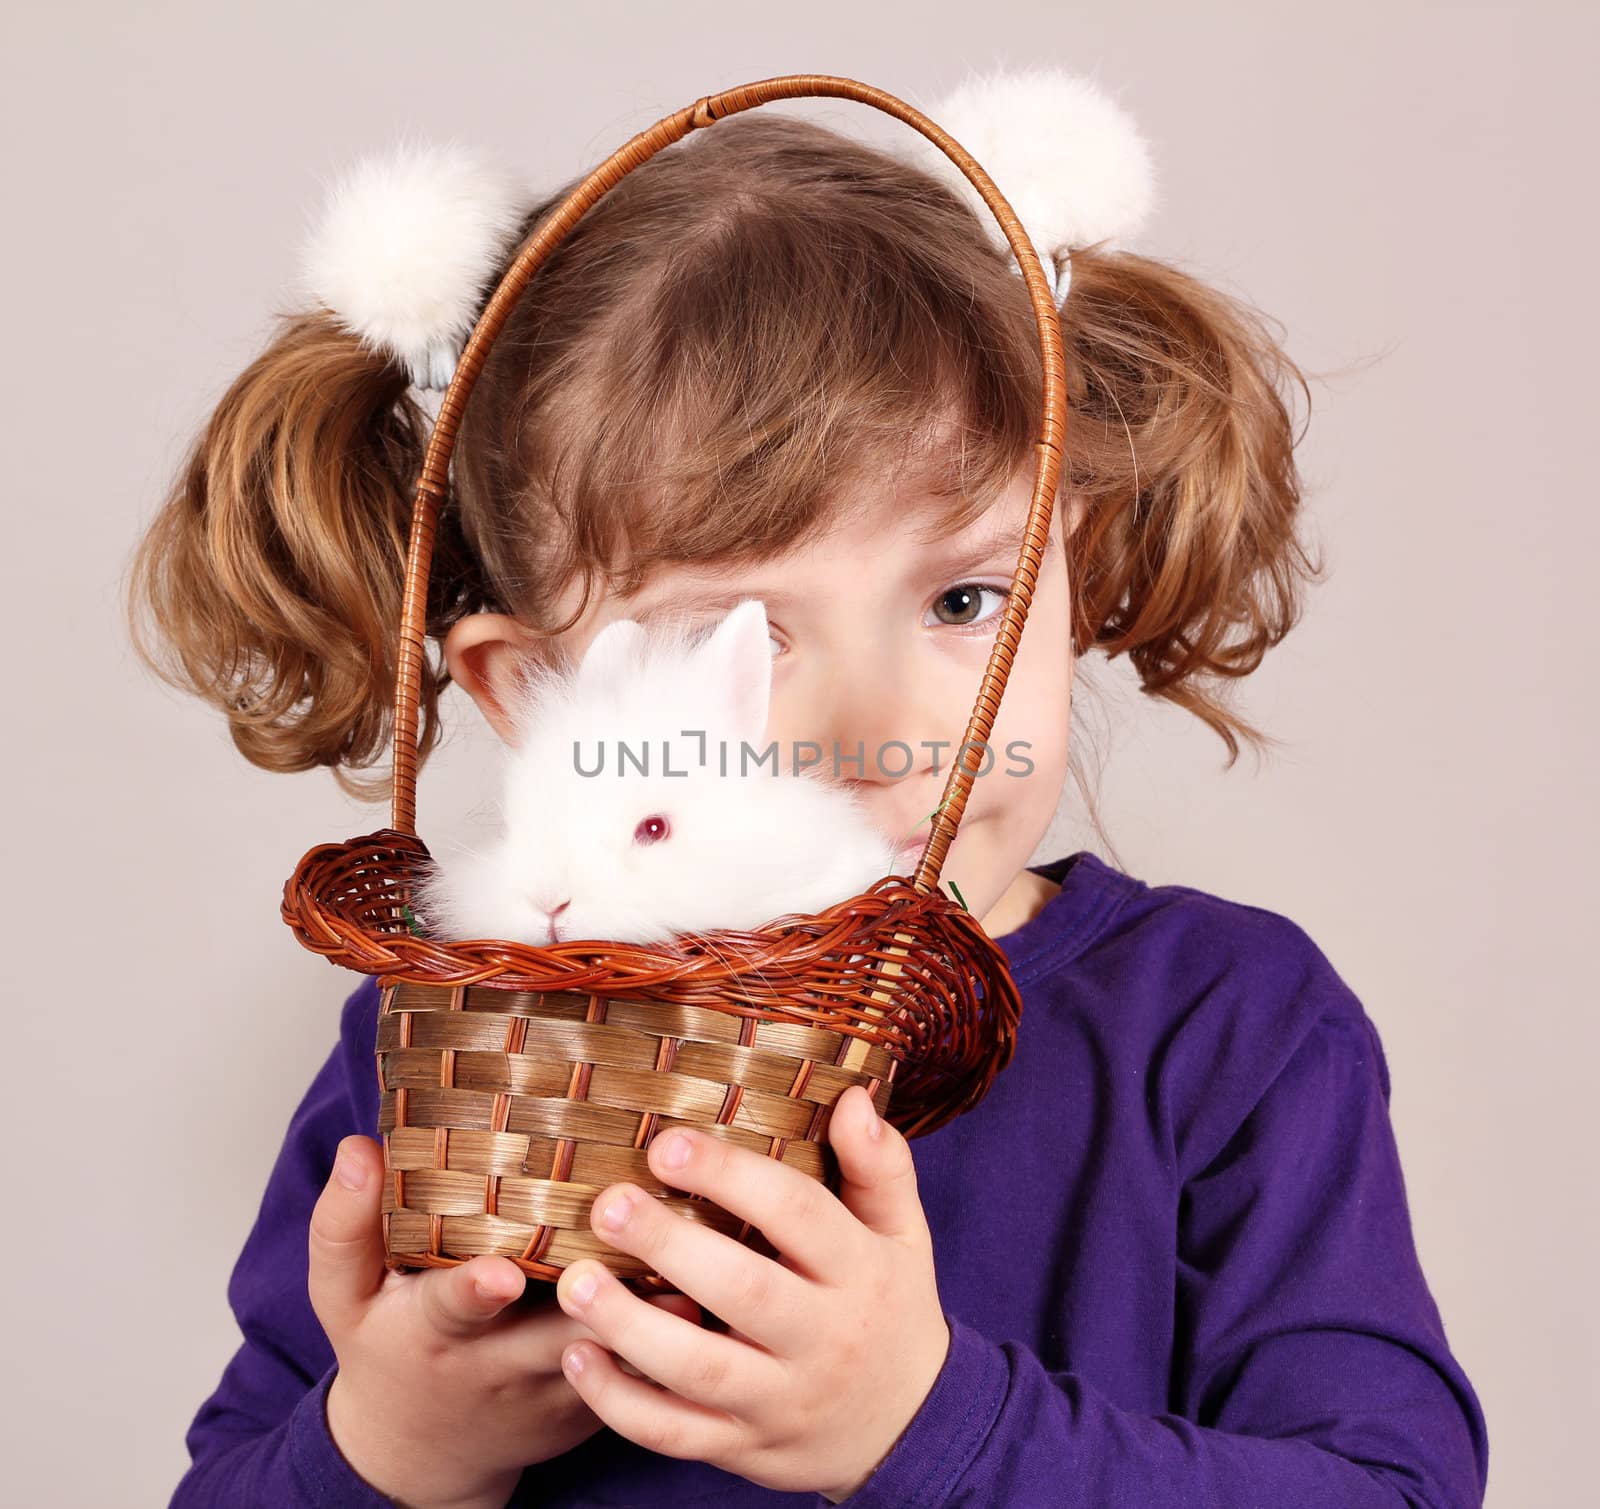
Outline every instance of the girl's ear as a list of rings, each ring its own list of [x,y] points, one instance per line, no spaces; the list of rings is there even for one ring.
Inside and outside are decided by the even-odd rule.
[[[703,671],[708,692],[723,714],[731,737],[758,745],[768,723],[772,668],[771,638],[764,602],[750,598],[734,607],[695,653],[697,670]]]
[[[442,649],[452,679],[466,690],[503,742],[513,746],[517,741],[513,714],[517,704],[516,686],[521,661],[529,652],[528,633],[514,618],[503,614],[477,612],[458,620],[448,631]]]

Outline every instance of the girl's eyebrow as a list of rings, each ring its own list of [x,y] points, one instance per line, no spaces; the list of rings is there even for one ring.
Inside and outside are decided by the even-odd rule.
[[[950,572],[974,569],[1002,557],[1013,570],[1021,554],[1027,516],[996,521],[992,515],[984,515],[982,528],[968,527],[973,531],[962,538],[930,541],[927,535],[908,535],[908,541],[919,540],[927,549],[925,558],[930,568]]]
[[[950,541],[942,552],[933,552],[936,559],[966,563],[986,561],[997,555],[1006,554],[1014,560],[1021,555],[1024,527],[1021,523],[1002,527],[992,527],[964,541]]]
[[[787,607],[793,600],[789,593],[764,590],[758,586],[717,590],[687,585],[670,589],[667,600],[651,603],[641,609],[630,609],[630,616],[638,620],[666,612],[675,613],[700,610],[724,611],[750,598],[758,598],[770,608]]]

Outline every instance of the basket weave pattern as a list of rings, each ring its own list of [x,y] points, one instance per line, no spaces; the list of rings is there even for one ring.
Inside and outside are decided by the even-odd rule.
[[[451,1266],[487,1252],[511,1257],[529,1276],[552,1281],[576,1258],[594,1257],[639,1291],[668,1287],[648,1266],[598,1240],[588,1222],[595,1195],[627,1179],[686,1216],[767,1251],[759,1231],[705,1200],[663,1187],[645,1162],[650,1141],[680,1123],[776,1159],[836,1189],[838,1170],[826,1134],[833,1105],[852,1084],[864,1085],[881,1113],[909,1137],[933,1131],[978,1103],[1013,1055],[1021,1005],[1005,956],[968,912],[935,887],[1010,671],[1045,545],[1059,473],[1066,379],[1055,307],[1030,240],[986,174],[944,131],[894,96],[845,78],[794,74],[703,98],[635,137],[585,179],[522,249],[481,314],[441,404],[416,496],[400,631],[391,826],[308,851],[285,886],[281,913],[303,946],[348,969],[378,977],[382,992],[376,1051],[386,1175],[382,1220],[389,1268]],[[954,158],[997,215],[1016,253],[1039,321],[1046,399],[1034,494],[1015,577],[968,728],[914,876],[889,876],[818,914],[788,915],[758,929],[681,936],[668,946],[571,939],[540,947],[502,940],[429,940],[411,929],[405,911],[428,854],[415,829],[416,740],[429,563],[457,425],[488,348],[523,286],[584,211],[629,169],[688,132],[770,100],[818,95],[855,99],[899,116]]]

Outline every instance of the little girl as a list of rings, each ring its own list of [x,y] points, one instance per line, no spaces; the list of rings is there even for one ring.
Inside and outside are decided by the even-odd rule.
[[[1016,1056],[975,1109],[910,1144],[853,1087],[831,1120],[840,1194],[741,1148],[692,1137],[680,1167],[654,1142],[652,1171],[755,1222],[781,1263],[615,1186],[595,1200],[596,1235],[647,1260],[684,1292],[643,1299],[585,1260],[550,1290],[498,1256],[419,1274],[383,1270],[374,978],[345,1001],[338,1041],[297,1109],[228,1290],[244,1341],[193,1421],[175,1506],[535,1505],[1165,1506],[1467,1509],[1483,1499],[1486,1425],[1419,1268],[1388,1109],[1389,1077],[1374,1024],[1316,944],[1286,917],[1179,885],[1148,885],[1085,850],[1030,867],[1065,786],[1074,656],[1129,654],[1147,690],[1200,716],[1229,746],[1259,736],[1215,695],[1215,677],[1244,676],[1296,621],[1300,580],[1316,575],[1295,539],[1298,487],[1281,379],[1295,370],[1250,310],[1176,269],[1100,242],[1061,259],[1069,412],[1053,535],[990,743],[1027,742],[1031,771],[978,778],[943,870],[1006,953],[1025,1005]],[[504,738],[506,694],[522,657],[583,649],[612,618],[717,613],[745,596],[766,601],[774,642],[771,738],[919,750],[909,775],[844,770],[884,831],[909,834],[937,803],[970,709],[1021,545],[1042,403],[1037,324],[1015,261],[948,181],[912,162],[767,107],[697,131],[634,168],[582,217],[517,300],[466,405],[434,558],[427,624],[443,658],[424,672],[421,751],[438,740],[440,691],[454,679]],[[158,669],[221,706],[245,757],[270,770],[330,766],[345,787],[387,751],[407,528],[428,425],[412,383],[440,378],[435,356],[376,341],[346,309],[296,311],[221,401],[136,558],[135,591],[171,655]],[[573,184],[521,214],[504,244],[500,272]]]

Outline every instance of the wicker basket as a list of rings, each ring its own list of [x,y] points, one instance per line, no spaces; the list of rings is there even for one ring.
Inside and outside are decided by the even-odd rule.
[[[894,96],[847,78],[793,74],[701,98],[631,139],[585,179],[523,248],[483,309],[440,405],[415,499],[400,628],[390,828],[308,851],[285,886],[281,914],[304,946],[353,971],[378,976],[382,992],[376,1044],[386,1176],[382,1220],[389,1268],[449,1267],[484,1253],[507,1255],[531,1278],[553,1281],[575,1259],[594,1257],[641,1294],[671,1287],[645,1264],[600,1242],[588,1225],[594,1197],[613,1181],[630,1180],[683,1214],[770,1253],[759,1232],[702,1198],[664,1188],[645,1162],[650,1141],[679,1123],[780,1160],[837,1190],[838,1166],[825,1137],[832,1108],[849,1085],[865,1085],[881,1113],[908,1138],[932,1131],[977,1104],[1013,1054],[1021,1003],[1004,955],[967,911],[937,889],[1027,616],[1053,509],[1065,415],[1065,372],[1057,311],[1036,252],[1016,216],[984,171],[938,125]],[[962,747],[913,876],[889,876],[818,914],[781,917],[761,929],[680,937],[669,948],[572,939],[541,947],[502,941],[438,942],[413,933],[405,912],[427,851],[415,832],[416,739],[430,555],[457,425],[490,346],[521,290],[581,215],[627,172],[685,134],[771,100],[838,96],[874,106],[916,127],[956,162],[999,220],[1018,259],[1038,322],[1045,383],[1035,486],[1018,564]]]

